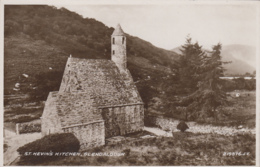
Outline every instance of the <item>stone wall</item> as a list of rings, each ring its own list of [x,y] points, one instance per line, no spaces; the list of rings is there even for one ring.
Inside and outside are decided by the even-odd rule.
[[[199,124],[195,122],[186,122],[186,123],[188,126],[190,128],[185,131],[194,133],[211,134],[216,134],[228,136],[233,136],[239,134],[245,134],[247,133],[256,135],[255,127],[254,129],[252,129],[244,127],[240,128],[234,127],[220,126],[216,126],[209,124]],[[180,131],[176,128],[179,122],[180,121],[173,118],[169,118],[160,116],[148,116],[147,115],[146,120],[149,119],[150,126],[151,125],[156,126],[163,130],[168,131],[174,132],[178,132]]]
[[[79,125],[71,127],[63,128],[63,131],[66,133],[73,133],[78,139],[80,143],[80,150],[84,150],[86,149],[104,145],[105,143],[105,132],[104,121],[98,121],[100,122],[95,122],[88,124]]]
[[[61,126],[58,115],[57,114],[55,102],[56,102],[56,93],[58,92],[50,92],[46,102],[45,105],[42,117],[41,118],[41,131],[43,136],[53,133],[58,133],[62,132]]]
[[[103,108],[101,110],[103,118],[105,121],[105,136],[106,138],[115,136],[122,135],[139,131],[142,131],[144,127],[144,106],[141,104],[137,105],[119,106],[115,107]]]
[[[124,71],[127,67],[126,68],[127,63],[126,50],[126,37],[124,36],[112,36],[111,41],[112,44],[111,49],[111,57],[112,61],[114,61],[118,67],[120,71]],[[114,38],[114,42],[113,44],[113,40]]]
[[[41,124],[40,122],[34,123],[36,122],[25,122],[23,123],[17,123],[16,126],[16,134],[31,133],[37,132],[41,132]]]

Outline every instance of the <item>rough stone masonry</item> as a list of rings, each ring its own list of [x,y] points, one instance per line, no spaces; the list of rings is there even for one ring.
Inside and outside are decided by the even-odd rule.
[[[111,36],[111,56],[112,60],[94,59],[82,59],[72,57],[68,58],[59,91],[54,92],[50,92],[46,102],[43,114],[41,118],[42,134],[44,136],[53,133],[73,133],[79,140],[81,145],[81,149],[91,148],[105,144],[105,138],[122,135],[138,131],[142,131],[144,127],[144,104],[134,83],[131,74],[127,68],[126,45],[126,36],[120,25],[118,25]]]

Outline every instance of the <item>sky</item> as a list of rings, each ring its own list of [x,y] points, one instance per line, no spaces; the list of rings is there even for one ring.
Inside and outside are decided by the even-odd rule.
[[[172,49],[185,43],[187,35],[190,35],[194,42],[198,41],[200,45],[208,49],[220,42],[222,45],[239,44],[256,46],[257,26],[257,9],[255,5],[247,4],[239,5],[235,4],[229,5],[225,4],[172,4],[142,5],[138,5],[64,5],[54,5],[58,7],[64,7],[81,15],[84,17],[93,18],[103,23],[109,27],[115,27],[119,22],[124,31],[129,34],[143,39],[150,42],[154,45],[166,49]]]
[[[157,1],[157,3],[147,3],[150,2],[154,2],[154,0],[146,1],[144,0],[132,1],[136,3],[129,3],[130,1],[107,0],[102,3],[97,4],[97,1],[71,1],[65,0],[58,3],[55,1],[49,1],[39,1],[43,4],[47,4],[55,6],[59,8],[64,7],[81,15],[88,18],[93,18],[103,23],[109,27],[115,27],[119,22],[125,32],[131,35],[136,36],[150,42],[154,45],[166,49],[172,49],[185,43],[185,38],[189,35],[192,37],[193,41],[197,41],[206,48],[211,48],[211,46],[220,42],[224,45],[235,44],[256,45],[257,28],[256,24],[257,16],[257,6],[253,3],[243,3],[243,5],[228,3],[221,4],[211,3],[160,3],[168,1]],[[28,0],[28,4],[37,2]],[[92,3],[84,4],[86,2],[90,2]]]

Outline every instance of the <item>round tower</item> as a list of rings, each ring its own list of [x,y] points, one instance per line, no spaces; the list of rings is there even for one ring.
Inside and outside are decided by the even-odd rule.
[[[126,38],[125,34],[122,29],[120,25],[118,24],[113,33],[111,36],[111,56],[112,62],[113,60],[121,72],[125,71],[126,67],[127,60],[126,53]]]

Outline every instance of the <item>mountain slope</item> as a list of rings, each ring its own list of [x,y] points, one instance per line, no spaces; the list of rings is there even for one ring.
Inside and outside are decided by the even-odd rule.
[[[181,54],[181,50],[179,50],[183,47],[180,46],[172,49],[170,50],[178,54]]]
[[[255,65],[256,59],[256,50],[255,48],[251,46],[234,44],[235,45],[226,45],[222,46],[221,56],[223,61],[227,61],[230,62],[231,60],[231,63],[223,65],[226,70],[226,75],[231,74],[233,75],[238,74],[244,74],[248,72],[251,73],[256,70],[256,63]],[[171,50],[178,54],[181,54],[181,46],[179,47],[177,47]]]
[[[222,53],[223,61],[232,61],[232,63],[224,65],[227,70],[227,73],[234,74],[245,74],[246,72],[253,73],[256,69],[256,63],[255,65],[256,59],[256,50],[255,48],[251,46],[241,45],[225,45],[227,46],[223,46]]]
[[[83,18],[79,15],[64,8],[58,9],[54,7],[42,5],[5,5],[5,15],[4,26],[5,30],[4,47],[4,82],[5,94],[11,94],[16,92],[13,89],[17,82],[21,83],[21,92],[27,93],[35,90],[37,94],[43,96],[41,100],[45,100],[49,91],[53,91],[58,89],[59,85],[66,61],[70,54],[74,57],[93,59],[111,59],[111,35],[114,29],[106,26],[102,23],[90,18]],[[161,88],[163,82],[162,78],[171,74],[171,70],[174,62],[178,57],[176,53],[153,46],[152,44],[141,39],[127,34],[127,57],[128,61],[127,65],[136,83],[142,97],[145,102],[166,87]],[[27,78],[23,77],[23,73],[30,76]]]

